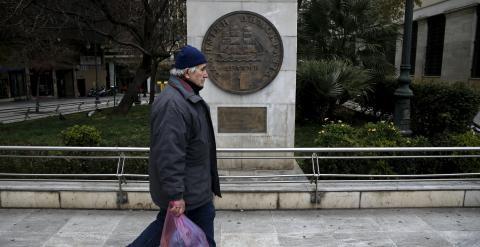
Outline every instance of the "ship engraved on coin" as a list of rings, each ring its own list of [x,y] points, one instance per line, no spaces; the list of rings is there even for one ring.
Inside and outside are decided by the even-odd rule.
[[[215,85],[228,92],[238,94],[246,94],[256,92],[265,87],[275,79],[281,67],[283,59],[283,46],[281,38],[274,25],[261,15],[252,12],[244,11],[236,11],[223,16],[216,20],[208,30],[204,38],[202,46],[202,51],[207,55],[209,77]]]

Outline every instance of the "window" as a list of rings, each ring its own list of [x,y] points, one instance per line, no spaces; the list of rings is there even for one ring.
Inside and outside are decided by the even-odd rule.
[[[479,20],[480,10],[480,5],[478,6],[477,7],[477,16],[476,31],[474,45],[474,50],[472,67],[471,72],[471,76],[475,78],[479,78],[480,76],[480,24]]]
[[[414,75],[415,73],[415,63],[416,59],[417,43],[418,25],[417,21],[414,21],[412,24],[412,29],[411,44],[410,63],[410,75]]]
[[[445,15],[439,15],[428,18],[427,22],[428,24],[428,29],[427,44],[426,53],[425,72],[424,70],[426,76],[441,76],[442,61],[444,41],[445,25]]]

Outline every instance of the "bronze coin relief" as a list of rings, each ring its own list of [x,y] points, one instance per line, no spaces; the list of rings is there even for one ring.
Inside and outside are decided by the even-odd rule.
[[[281,67],[283,60],[283,46],[281,38],[273,24],[269,22],[266,18],[256,13],[245,11],[236,11],[225,15],[216,20],[210,27],[205,35],[202,46],[202,50],[207,57],[208,63],[207,69],[212,82],[220,88],[228,92],[238,94],[245,94],[257,92],[272,82],[277,75]]]

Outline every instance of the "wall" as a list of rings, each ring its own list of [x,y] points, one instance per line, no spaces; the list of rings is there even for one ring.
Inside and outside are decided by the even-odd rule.
[[[85,87],[86,91],[90,90],[88,89],[95,88],[95,82],[96,76],[94,66],[93,69],[82,70],[76,71],[76,79],[85,79],[86,86]],[[106,78],[107,74],[105,69],[103,65],[99,65],[97,73],[98,73],[98,82],[97,87],[100,88],[106,85]]]
[[[447,14],[446,19],[444,47],[442,70],[441,77],[442,80],[451,82],[458,81],[466,82],[470,78],[471,72],[474,43],[475,33],[475,22],[476,8],[469,8],[462,10]]]
[[[473,56],[474,42],[477,19],[475,5],[480,4],[480,0],[424,0],[422,6],[415,8],[413,18],[418,23],[417,46],[417,50],[415,64],[415,71],[414,80],[417,82],[439,82],[444,81],[453,82],[460,81],[467,82],[471,81],[471,71]],[[442,69],[441,76],[424,76],[424,71],[428,31],[427,18],[437,14],[442,14],[446,15],[445,33],[442,63]],[[402,43],[401,39],[397,42],[396,63],[396,67],[399,71],[401,57]],[[477,85],[476,81],[470,83]]]

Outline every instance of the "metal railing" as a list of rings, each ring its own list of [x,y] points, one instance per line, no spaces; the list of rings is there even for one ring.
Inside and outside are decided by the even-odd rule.
[[[400,181],[397,179],[472,179],[478,177],[480,173],[419,174],[335,174],[322,172],[320,161],[325,160],[337,160],[420,159],[446,158],[451,159],[480,159],[480,147],[358,147],[356,148],[218,148],[217,151],[219,160],[304,160],[310,161],[312,173],[280,174],[252,175],[228,176],[220,176],[222,183],[306,183],[313,184],[315,192],[318,192],[318,186],[320,179],[328,177],[332,178],[355,179],[362,181],[376,179],[382,181]],[[122,192],[122,185],[129,181],[140,181],[147,182],[148,174],[127,173],[128,161],[141,160],[146,167],[148,159],[149,148],[143,147],[77,147],[55,146],[0,146],[0,166],[5,163],[1,161],[6,159],[25,160],[29,159],[33,166],[42,159],[67,161],[76,160],[87,160],[112,164],[115,172],[107,173],[40,173],[0,172],[0,179],[17,180],[47,180],[51,181],[68,178],[72,180],[81,180],[86,178],[92,181],[114,181],[118,182],[119,191]]]
[[[480,173],[434,174],[377,175],[371,174],[336,174],[320,173],[319,160],[349,160],[372,159],[420,159],[443,158],[480,158],[480,147],[358,147],[356,148],[217,148],[218,160],[241,160],[256,159],[261,160],[265,159],[276,160],[310,160],[313,173],[309,174],[246,176],[222,176],[222,178],[258,178],[281,177],[316,177],[377,178],[425,178],[479,176]],[[45,177],[104,177],[113,176],[117,178],[137,177],[144,178],[149,176],[145,174],[131,174],[125,173],[125,160],[148,160],[149,148],[143,147],[79,147],[57,146],[0,146],[0,162],[2,158],[31,159],[57,159],[70,160],[74,159],[85,160],[115,160],[117,172],[108,174],[70,174],[10,173],[0,173],[0,176]],[[53,151],[62,152],[62,154],[48,154]],[[108,154],[110,155],[93,155],[96,153]],[[248,156],[240,155],[247,152]],[[35,150],[40,153],[34,155]],[[423,153],[413,155],[410,153]],[[231,154],[241,154],[232,156]]]
[[[0,115],[1,123],[10,123],[30,120],[52,116],[57,116],[80,112],[95,110],[95,109],[112,107],[115,105],[115,101],[118,102],[121,100],[121,96],[115,99],[113,97],[108,97],[102,98],[100,103],[96,104],[94,98],[74,101],[68,101],[64,102],[60,101],[51,101],[31,103],[19,106],[11,107],[5,107],[0,110]]]

